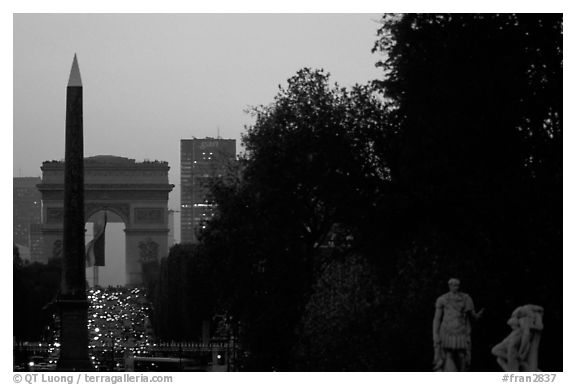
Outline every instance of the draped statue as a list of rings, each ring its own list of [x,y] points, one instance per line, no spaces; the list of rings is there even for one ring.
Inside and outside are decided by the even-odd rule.
[[[492,354],[496,356],[497,362],[504,371],[527,372],[538,371],[538,352],[541,335],[543,328],[543,307],[536,305],[528,304],[515,309],[507,323],[512,328],[512,332],[502,341],[492,348]]]

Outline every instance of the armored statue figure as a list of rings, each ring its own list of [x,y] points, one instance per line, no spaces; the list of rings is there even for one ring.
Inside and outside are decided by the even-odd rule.
[[[444,294],[437,299],[433,327],[434,357],[434,371],[466,371],[470,370],[471,358],[471,319],[477,320],[482,315],[483,311],[475,312],[474,305],[472,299],[468,294],[460,292],[460,281],[455,278],[451,278],[448,282],[449,288],[449,292]]]
[[[538,352],[541,335],[543,328],[543,307],[536,305],[528,304],[515,309],[507,323],[512,328],[512,332],[501,342],[492,348],[492,354],[496,356],[497,362],[504,371],[516,371],[525,372],[538,371]]]

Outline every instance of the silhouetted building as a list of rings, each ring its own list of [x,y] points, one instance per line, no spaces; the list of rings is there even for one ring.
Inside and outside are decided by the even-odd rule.
[[[168,210],[168,230],[169,228],[168,237],[168,248],[172,247],[176,242],[175,241],[175,232],[174,219],[174,215],[175,211],[173,210]]]
[[[13,241],[15,244],[31,248],[30,239],[30,225],[41,223],[41,194],[36,185],[42,182],[40,177],[15,177],[13,180]]]
[[[209,193],[211,185],[218,179],[229,175],[229,165],[236,159],[236,141],[232,139],[221,139],[207,138],[203,139],[181,139],[181,243],[197,243],[197,231],[204,226],[206,221],[214,215],[215,206]]]

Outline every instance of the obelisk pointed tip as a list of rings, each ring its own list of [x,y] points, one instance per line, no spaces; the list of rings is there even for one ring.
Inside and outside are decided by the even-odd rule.
[[[68,84],[68,87],[82,87],[82,83],[76,54],[75,52]]]

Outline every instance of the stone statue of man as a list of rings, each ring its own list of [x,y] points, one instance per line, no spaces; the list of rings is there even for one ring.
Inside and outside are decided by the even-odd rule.
[[[541,306],[528,304],[515,309],[507,323],[512,328],[512,332],[501,342],[492,348],[492,354],[496,356],[497,362],[504,371],[527,371],[529,372],[538,371],[538,352],[541,334],[543,327],[543,309]]]
[[[433,326],[434,358],[434,371],[466,371],[470,370],[471,358],[471,320],[480,318],[483,312],[483,309],[476,313],[472,299],[468,294],[460,292],[460,281],[455,278],[451,278],[448,282],[449,292],[437,298]]]

